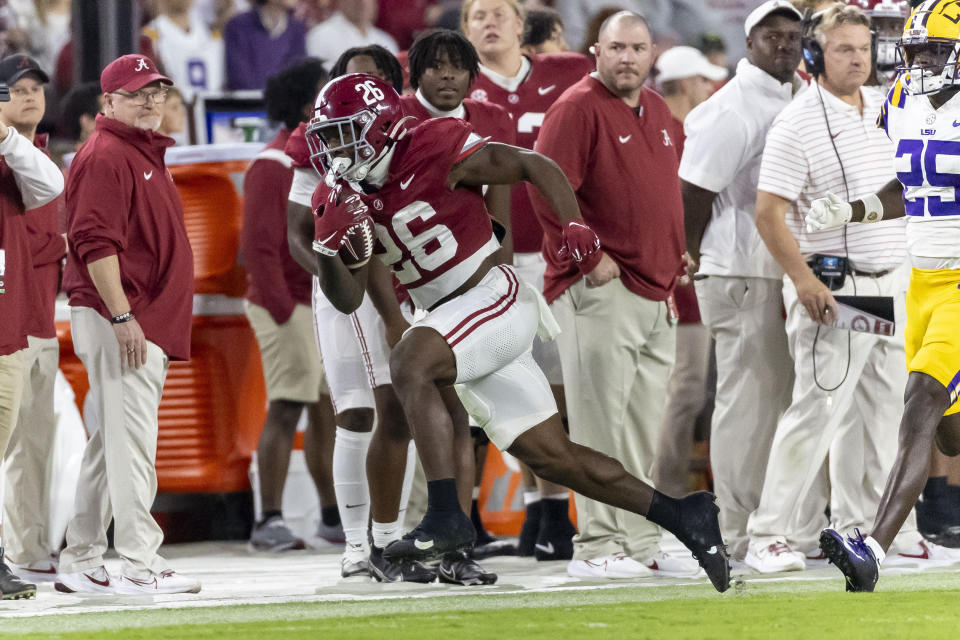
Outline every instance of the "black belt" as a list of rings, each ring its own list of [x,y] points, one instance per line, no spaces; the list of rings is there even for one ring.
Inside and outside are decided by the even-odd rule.
[[[873,272],[868,272],[850,268],[850,273],[855,276],[862,276],[878,278],[882,277],[892,272],[892,269],[887,269],[879,271]]]

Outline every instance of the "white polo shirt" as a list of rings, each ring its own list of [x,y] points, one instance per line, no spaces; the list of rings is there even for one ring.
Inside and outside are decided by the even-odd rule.
[[[784,109],[776,119],[768,134],[761,165],[758,190],[774,194],[792,202],[786,221],[804,257],[809,258],[814,254],[848,255],[853,268],[867,272],[897,268],[906,259],[905,224],[903,218],[871,224],[808,232],[803,221],[812,201],[830,191],[848,202],[874,193],[896,176],[893,163],[894,149],[883,130],[877,128],[876,122],[884,97],[878,90],[862,87],[863,113],[822,88],[811,87]],[[849,193],[845,188],[843,178],[844,173]],[[829,133],[824,111],[829,119]]]
[[[686,138],[679,176],[682,180],[718,194],[713,203],[712,214],[701,241],[700,273],[707,275],[780,278],[784,272],[770,254],[756,230],[754,213],[758,175],[767,132],[777,114],[792,101],[795,86],[800,86],[802,82],[797,76],[793,83],[782,83],[745,59],[741,59],[733,79],[689,114],[684,123]]]

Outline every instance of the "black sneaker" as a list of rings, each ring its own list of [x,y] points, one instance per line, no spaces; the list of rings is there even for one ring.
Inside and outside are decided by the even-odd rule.
[[[860,532],[856,529],[856,538],[852,537],[843,538],[841,534],[832,529],[824,529],[820,535],[819,545],[829,561],[835,565],[844,574],[846,582],[846,591],[851,592],[873,592],[878,578],[879,564],[873,552],[866,544]]]
[[[517,545],[509,541],[492,538],[490,541],[484,544],[477,543],[469,554],[471,558],[478,560],[496,556],[513,556],[517,555]]]
[[[441,557],[450,552],[468,552],[474,545],[476,534],[471,520],[460,510],[440,514],[428,512],[418,526],[398,540],[391,543],[384,549],[383,556],[389,560],[412,560],[424,562]]]
[[[539,534],[542,512],[542,499],[526,505],[525,518],[520,534],[517,549],[517,555],[524,557],[534,556],[535,547]]]
[[[440,582],[467,586],[482,585],[490,585],[495,584],[498,578],[497,574],[484,570],[479,564],[462,553],[457,552],[444,555],[438,567],[437,574]]]
[[[692,553],[709,578],[717,591],[723,592],[730,588],[730,567],[728,554],[721,535],[718,520],[719,507],[715,503],[715,495],[705,490],[688,495],[678,501],[680,531],[674,532],[677,537]]]
[[[37,589],[35,584],[25,582],[15,575],[4,561],[0,560],[0,593],[3,600],[31,599],[35,598]]]
[[[383,557],[383,550],[371,545],[371,550],[369,558],[369,570],[372,577],[379,582],[399,582],[432,583],[437,577],[436,571],[416,561],[402,560],[389,560]]]
[[[572,538],[576,533],[576,529],[569,518],[569,504],[567,500],[544,499],[540,502],[543,505],[538,537],[534,546],[534,555],[537,561],[569,560],[573,558],[573,545]]]

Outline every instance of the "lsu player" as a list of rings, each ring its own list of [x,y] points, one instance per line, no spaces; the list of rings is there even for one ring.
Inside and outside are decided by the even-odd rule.
[[[352,313],[363,301],[369,265],[350,270],[337,255],[348,233],[377,234],[377,255],[406,287],[415,305],[427,315],[413,323],[390,354],[391,378],[412,430],[428,482],[428,509],[418,527],[384,549],[384,557],[423,561],[470,548],[475,538],[474,526],[458,505],[453,424],[449,391],[454,386],[464,405],[498,447],[516,457],[541,477],[565,485],[589,497],[643,515],[675,534],[694,554],[719,592],[729,588],[729,561],[720,535],[714,496],[705,491],[675,500],[628,474],[618,461],[568,440],[547,380],[530,355],[534,334],[555,335],[556,324],[538,291],[518,279],[515,269],[498,261],[499,249],[481,193],[482,185],[533,182],[564,220],[563,250],[582,261],[601,248],[595,233],[582,222],[574,193],[558,165],[540,154],[480,139],[467,122],[453,118],[434,118],[413,127],[403,114],[399,94],[373,75],[353,74],[332,80],[321,91],[306,135],[316,161],[325,171],[331,195],[315,220],[315,241],[320,287],[341,313]]]
[[[844,202],[832,194],[813,202],[805,222],[814,231],[853,222],[870,223],[906,215],[907,244],[913,268],[907,296],[906,361],[909,372],[897,457],[885,487],[871,535],[845,538],[832,528],[823,530],[819,542],[826,556],[845,574],[848,591],[872,591],[878,578],[878,570],[894,538],[920,494],[927,478],[932,444],[949,457],[960,454],[960,331],[960,193],[960,80],[957,60],[960,53],[960,0],[925,0],[914,9],[907,21],[898,47],[903,61],[901,73],[883,105],[878,122],[896,146],[895,163],[898,177],[873,195],[854,202]]]

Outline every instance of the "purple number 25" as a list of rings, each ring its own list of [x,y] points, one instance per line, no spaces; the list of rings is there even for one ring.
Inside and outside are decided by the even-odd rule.
[[[957,164],[960,169],[960,141],[901,139],[896,152],[896,158],[910,157],[910,170],[897,172],[897,177],[905,187],[919,187],[926,186],[952,188],[954,198],[944,201],[940,196],[918,197],[905,201],[907,215],[924,216],[926,208],[931,216],[960,215],[960,173],[942,173],[937,170],[937,158],[943,156],[957,157]]]

